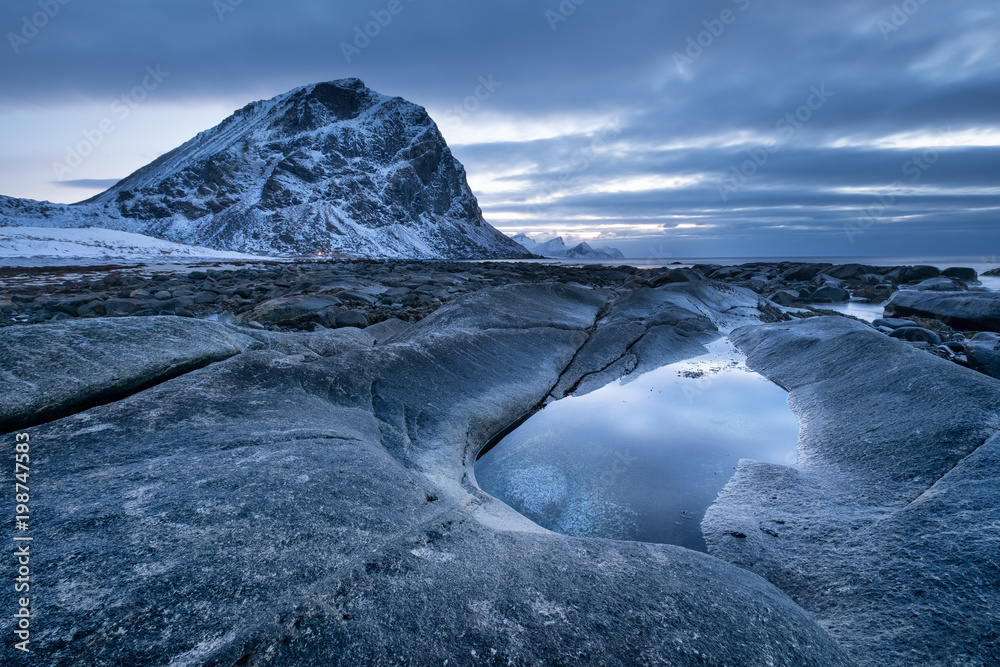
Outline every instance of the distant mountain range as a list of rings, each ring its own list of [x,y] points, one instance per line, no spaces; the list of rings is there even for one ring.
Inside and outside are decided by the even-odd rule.
[[[588,259],[617,259],[625,257],[618,249],[607,247],[593,248],[584,242],[572,247],[567,247],[562,237],[557,237],[543,243],[538,243],[523,233],[519,233],[511,238],[532,253],[550,258]]]
[[[455,159],[437,127],[423,108],[400,98],[377,94],[356,78],[304,86],[272,99],[250,103],[216,126],[150,163],[99,195],[82,203],[66,205],[0,196],[0,226],[17,227],[106,228],[222,250],[277,255],[337,254],[354,257],[459,258],[527,258],[526,250],[485,222],[462,165]]]

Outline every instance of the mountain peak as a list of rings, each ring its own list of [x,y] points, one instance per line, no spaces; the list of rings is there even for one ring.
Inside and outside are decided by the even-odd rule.
[[[357,117],[361,112],[390,99],[369,89],[360,79],[353,78],[338,80],[313,84],[301,87],[275,99],[284,98],[297,107],[301,105],[318,104],[334,117],[342,120],[346,120]]]
[[[343,254],[352,256],[433,258],[524,257],[526,250],[487,224],[466,179],[464,168],[456,161],[438,129],[423,108],[400,98],[382,95],[368,88],[360,79],[350,78],[302,86],[273,98],[248,104],[220,123],[139,170],[100,195],[78,205],[60,206],[0,198],[0,224],[15,226],[101,226],[220,249],[273,254]]]

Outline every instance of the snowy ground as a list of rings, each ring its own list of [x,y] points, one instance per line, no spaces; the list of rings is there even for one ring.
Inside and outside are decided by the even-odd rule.
[[[176,243],[134,233],[96,228],[41,228],[0,226],[0,294],[22,288],[58,284],[68,280],[99,279],[110,272],[147,275],[154,272],[181,273],[198,268],[210,267],[219,270],[230,269],[260,262],[290,261],[283,259],[244,254]]]
[[[8,266],[66,265],[84,261],[91,263],[134,261],[163,261],[195,259],[200,260],[234,260],[249,261],[270,259],[265,257],[181,244],[133,233],[97,228],[62,228],[0,227],[0,262]]]

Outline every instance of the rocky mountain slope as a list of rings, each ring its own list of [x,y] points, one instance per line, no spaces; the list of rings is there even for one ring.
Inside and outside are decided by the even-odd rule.
[[[69,206],[0,196],[0,226],[65,227],[102,227],[219,249],[279,255],[311,255],[336,253],[358,257],[467,258],[511,258],[528,256],[525,249],[487,224],[468,185],[464,168],[452,155],[437,127],[423,108],[402,99],[380,95],[355,78],[305,86],[269,100],[248,104],[218,125],[159,158],[93,199]]]

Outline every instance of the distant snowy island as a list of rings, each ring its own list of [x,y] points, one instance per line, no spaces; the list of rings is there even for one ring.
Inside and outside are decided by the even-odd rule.
[[[543,243],[539,243],[522,232],[510,238],[534,254],[549,258],[588,259],[615,259],[624,258],[622,252],[616,248],[606,247],[593,248],[584,241],[572,247],[568,247],[561,236],[549,240]]]

